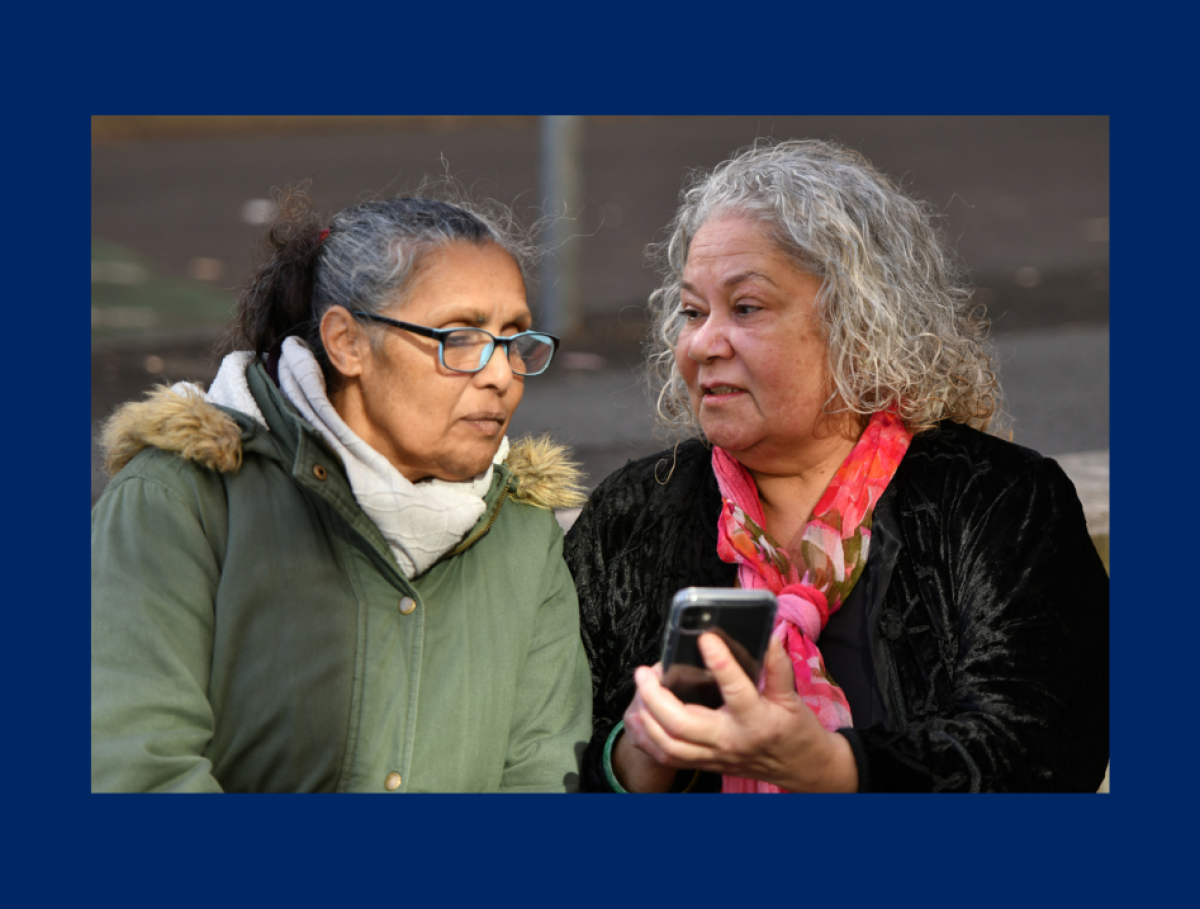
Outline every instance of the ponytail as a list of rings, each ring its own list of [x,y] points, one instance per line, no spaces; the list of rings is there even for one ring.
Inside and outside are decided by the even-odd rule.
[[[221,351],[251,350],[260,356],[277,350],[286,336],[296,335],[305,340],[314,351],[320,350],[319,321],[313,311],[314,267],[323,240],[329,233],[314,213],[312,201],[307,193],[307,183],[281,193],[278,199],[278,210],[261,242],[261,263],[240,290],[236,314],[220,345]],[[324,360],[323,349],[317,358]]]

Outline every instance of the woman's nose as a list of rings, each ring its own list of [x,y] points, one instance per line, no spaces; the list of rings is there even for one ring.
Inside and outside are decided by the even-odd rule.
[[[690,334],[688,352],[689,357],[698,363],[732,356],[732,348],[728,335],[728,323],[721,313],[715,312],[707,315],[702,321]]]
[[[484,387],[495,387],[501,392],[505,391],[512,383],[514,375],[511,365],[507,348],[500,343],[496,343],[486,363],[481,370],[474,374],[476,382]]]

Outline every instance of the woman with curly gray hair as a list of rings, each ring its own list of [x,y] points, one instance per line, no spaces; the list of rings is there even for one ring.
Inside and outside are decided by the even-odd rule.
[[[975,312],[926,210],[855,152],[824,141],[757,143],[687,187],[660,256],[665,280],[650,300],[652,319],[648,371],[661,420],[682,439],[672,449],[622,468],[597,488],[568,536],[566,554],[575,579],[593,680],[593,737],[585,752],[583,788],[600,791],[1095,791],[1103,780],[1108,754],[1108,577],[1089,537],[1075,489],[1055,462],[992,435],[1002,400],[986,344],[987,325]],[[718,635],[701,634],[699,647],[724,704],[717,709],[680,701],[663,683],[659,656],[671,595],[686,586],[753,588],[773,593],[779,608],[761,679],[749,678]]]

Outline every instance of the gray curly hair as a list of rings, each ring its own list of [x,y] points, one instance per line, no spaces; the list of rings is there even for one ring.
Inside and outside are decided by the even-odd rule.
[[[947,419],[985,429],[1000,412],[1001,396],[987,340],[988,323],[970,303],[970,292],[935,228],[929,207],[909,197],[859,153],[823,140],[761,141],[735,155],[708,174],[695,173],[681,194],[681,204],[669,227],[669,238],[648,250],[664,275],[660,287],[650,296],[650,333],[647,343],[647,377],[660,423],[680,435],[704,437],[675,361],[675,347],[683,323],[680,308],[682,274],[692,240],[703,223],[713,215],[737,213],[761,222],[779,247],[800,268],[823,281],[815,303],[828,345],[828,370],[834,389],[825,405],[866,417],[893,405],[912,433],[924,431]]]

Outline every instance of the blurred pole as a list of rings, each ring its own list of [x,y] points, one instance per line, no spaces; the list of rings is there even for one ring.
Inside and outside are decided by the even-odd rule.
[[[541,187],[546,213],[554,219],[542,240],[548,249],[541,271],[541,329],[566,339],[581,331],[583,322],[579,278],[578,228],[582,205],[581,174],[581,153],[583,122],[582,116],[544,116],[539,119],[540,145]]]

